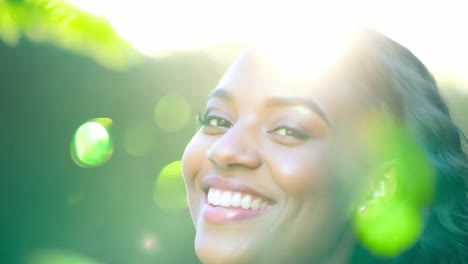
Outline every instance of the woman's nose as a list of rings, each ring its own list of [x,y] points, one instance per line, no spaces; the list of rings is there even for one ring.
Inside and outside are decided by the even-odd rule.
[[[207,150],[206,155],[208,159],[216,166],[221,169],[228,169],[236,167],[242,167],[252,169],[258,168],[262,163],[262,161],[258,149],[257,144],[255,144],[255,140],[251,134],[233,127],[215,141],[211,147]]]

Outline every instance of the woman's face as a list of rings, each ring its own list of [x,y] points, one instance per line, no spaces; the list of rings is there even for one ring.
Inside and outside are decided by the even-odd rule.
[[[299,256],[306,256],[318,260],[325,260],[328,256],[345,257],[352,245],[352,240],[349,236],[349,221],[353,198],[359,181],[356,171],[360,166],[360,157],[353,156],[354,162],[346,165],[342,161],[348,160],[362,148],[361,142],[353,135],[358,132],[357,125],[362,121],[365,111],[348,87],[322,79],[294,79],[280,73],[270,66],[258,52],[250,50],[241,55],[229,69],[209,97],[205,111],[202,115],[202,127],[187,146],[183,156],[183,169],[192,218],[196,228],[195,250],[200,260],[205,263],[281,263],[282,258],[289,260]]]

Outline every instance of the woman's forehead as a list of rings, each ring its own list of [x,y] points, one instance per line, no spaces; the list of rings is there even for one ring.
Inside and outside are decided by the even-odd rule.
[[[311,92],[320,88],[326,85],[332,85],[331,82],[326,83],[322,76],[291,76],[287,71],[283,71],[266,58],[264,53],[260,50],[256,49],[248,49],[241,54],[228,69],[217,86],[225,89],[246,90],[253,92],[266,91],[270,94],[291,94],[309,96]]]
[[[344,78],[340,78],[339,73],[329,71],[325,71],[320,74],[300,75],[292,75],[274,65],[267,59],[262,51],[257,49],[247,49],[233,62],[223,76],[215,89],[222,89],[231,91],[234,95],[238,95],[242,97],[246,95],[284,96],[305,97],[312,97],[317,98],[325,96],[338,97],[345,97],[354,92],[351,83],[344,81]]]
[[[242,101],[243,105],[251,106],[273,97],[300,98],[311,100],[317,103],[332,120],[345,118],[349,118],[357,113],[361,113],[364,109],[362,94],[355,91],[355,87],[334,75],[325,72],[321,75],[297,77],[298,76],[291,76],[269,64],[260,50],[256,49],[248,49],[243,52],[232,64],[226,72],[221,80],[215,90],[221,90],[226,91],[238,102]]]

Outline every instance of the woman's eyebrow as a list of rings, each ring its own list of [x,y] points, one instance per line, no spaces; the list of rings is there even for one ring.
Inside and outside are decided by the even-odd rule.
[[[313,100],[297,97],[269,97],[265,102],[266,107],[294,107],[301,106],[306,108],[314,112],[330,127],[330,123],[325,113],[315,100]],[[222,99],[231,103],[234,99],[232,94],[224,89],[219,88],[214,90],[209,94],[208,99],[215,97]]]
[[[304,107],[314,112],[329,126],[330,126],[330,122],[322,108],[319,105],[315,100],[308,99],[297,97],[270,97],[272,98],[268,98],[265,102],[265,105],[269,107],[298,107],[296,106]]]
[[[209,94],[208,99],[215,97],[222,99],[226,101],[233,101],[233,97],[231,93],[223,89],[219,88],[214,90]]]

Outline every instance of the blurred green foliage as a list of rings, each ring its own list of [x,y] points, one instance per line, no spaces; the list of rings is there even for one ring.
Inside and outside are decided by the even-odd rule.
[[[90,14],[75,7],[69,3],[63,0],[0,0],[0,39],[10,45],[16,45],[23,35],[35,42],[48,42],[53,43],[63,48],[83,54],[93,58],[101,64],[114,69],[124,69],[129,65],[137,61],[140,56],[130,45],[117,35],[107,20],[103,18]]]
[[[48,43],[32,43],[28,38],[21,38],[17,45],[9,46],[0,41],[0,74],[2,93],[0,97],[0,207],[0,263],[25,263],[20,260],[66,261],[85,258],[105,263],[198,263],[193,247],[194,229],[186,203],[182,179],[178,165],[166,166],[179,159],[198,125],[194,113],[204,110],[207,93],[216,85],[225,68],[206,54],[199,52],[180,53],[156,60],[146,59],[122,72],[103,67],[93,61]],[[106,127],[104,120],[95,117],[106,117],[112,120],[111,136],[113,145],[112,158],[102,166],[85,169],[77,165],[70,156],[70,145],[78,128],[85,122],[94,121]],[[192,111],[189,120],[181,130],[168,132],[157,125],[155,118],[156,104],[168,94],[178,94],[188,102]],[[159,207],[155,199],[172,199],[170,211]],[[166,184],[174,184],[171,188],[155,194],[157,186],[164,189]],[[154,248],[148,245],[148,235],[154,235]]]

